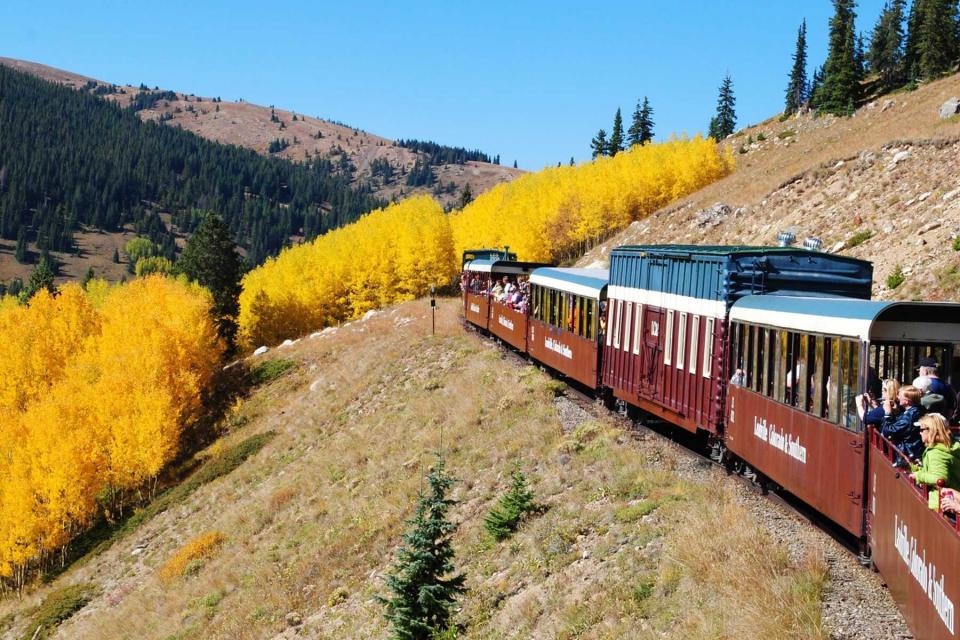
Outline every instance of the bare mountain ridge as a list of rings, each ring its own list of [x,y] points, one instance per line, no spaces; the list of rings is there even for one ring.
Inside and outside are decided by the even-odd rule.
[[[159,100],[153,107],[138,111],[140,119],[159,121],[182,128],[214,141],[251,148],[259,153],[300,161],[313,157],[334,156],[335,160],[341,158],[341,149],[355,169],[355,182],[369,181],[375,194],[385,199],[400,198],[419,193],[430,193],[431,188],[412,188],[405,185],[405,175],[423,155],[397,145],[392,140],[341,124],[291,111],[240,101],[235,102],[175,92],[176,100]],[[522,170],[483,162],[469,161],[464,164],[446,164],[433,167],[435,175],[441,185],[455,184],[452,191],[438,192],[435,197],[446,207],[456,202],[464,186],[468,184],[474,196],[522,174]],[[117,91],[100,94],[126,107],[144,90],[134,85],[118,85],[33,62],[0,57],[0,63],[47,80],[82,90],[108,90],[116,86]],[[382,177],[372,175],[371,164],[378,160],[387,161],[396,173],[392,181],[385,182]],[[270,143],[283,138],[290,145],[275,153],[269,153]]]
[[[952,97],[960,96],[960,73],[928,84],[912,92],[899,92],[881,97],[861,108],[849,119],[805,113],[782,120],[776,117],[740,130],[722,143],[732,149],[739,165],[731,175],[635,223],[583,257],[579,264],[599,266],[609,261],[609,250],[618,245],[647,243],[742,244],[774,245],[781,230],[793,231],[799,245],[808,236],[820,237],[823,249],[873,261],[875,298],[960,300],[960,254],[952,246],[960,231],[960,116],[940,119],[939,106]],[[899,265],[906,280],[892,291],[886,282]]]

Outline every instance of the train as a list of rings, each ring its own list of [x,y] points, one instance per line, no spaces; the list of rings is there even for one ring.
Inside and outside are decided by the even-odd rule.
[[[928,506],[928,489],[910,481],[905,456],[876,429],[863,425],[857,410],[858,396],[885,378],[911,382],[922,358],[934,358],[940,365],[940,378],[960,383],[960,304],[940,302],[897,302],[871,300],[872,263],[855,258],[794,247],[670,245],[638,245],[613,248],[608,269],[562,268],[548,264],[519,261],[508,249],[480,249],[463,252],[461,281],[464,322],[500,341],[625,413],[659,419],[691,434],[714,460],[797,497],[859,544],[861,558],[879,571],[917,639],[960,639],[955,607],[960,603],[960,531],[956,520]],[[498,301],[490,294],[490,284],[504,279],[515,287],[518,280],[526,291],[521,305]]]

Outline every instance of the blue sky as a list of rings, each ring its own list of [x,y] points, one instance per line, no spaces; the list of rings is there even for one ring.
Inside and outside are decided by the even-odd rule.
[[[616,108],[622,107],[626,128],[638,98],[650,97],[658,140],[674,133],[703,133],[715,109],[717,90],[726,72],[732,74],[739,126],[758,122],[780,111],[799,22],[807,18],[810,67],[823,61],[832,2],[739,1],[557,2],[306,2],[302,3],[234,2],[26,2],[8,2],[0,22],[0,56],[26,59],[116,83],[146,84],[201,95],[245,100],[336,120],[391,138],[418,138],[500,154],[502,163],[533,170],[562,161],[589,159],[589,140],[602,127],[609,133]],[[882,6],[882,0],[859,0],[857,29],[869,34]]]

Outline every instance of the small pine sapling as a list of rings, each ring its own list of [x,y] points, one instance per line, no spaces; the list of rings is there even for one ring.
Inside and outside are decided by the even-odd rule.
[[[512,483],[510,489],[484,519],[484,525],[488,533],[497,541],[501,541],[507,538],[518,529],[523,519],[529,514],[538,511],[539,507],[534,503],[532,491],[525,476],[517,467],[512,473]]]

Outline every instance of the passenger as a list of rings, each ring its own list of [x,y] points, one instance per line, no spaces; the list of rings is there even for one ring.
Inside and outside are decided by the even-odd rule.
[[[957,491],[949,489],[944,489],[940,491],[941,496],[940,503],[940,509],[945,513],[960,514],[960,496]]]
[[[921,437],[925,447],[920,465],[912,465],[909,477],[917,483],[931,487],[928,493],[928,506],[935,511],[939,508],[939,496],[936,485],[941,479],[949,489],[960,489],[960,445],[952,442],[946,419],[941,414],[932,413],[923,416],[916,424],[919,428]]]
[[[730,384],[737,386],[745,386],[746,382],[746,375],[745,371],[741,368],[737,368],[734,373],[730,380]]]
[[[870,391],[858,397],[858,411],[862,420],[865,425],[869,425],[878,426],[882,425],[885,414],[882,404],[883,401],[889,399],[895,402],[899,394],[900,386],[899,382],[894,379],[888,379],[883,382],[882,393],[882,398],[879,403]]]
[[[511,282],[507,276],[504,276],[502,280],[503,280],[503,286],[504,296],[508,296],[512,295],[517,288],[515,284]]]
[[[887,398],[883,403],[884,416],[880,433],[896,446],[911,460],[919,460],[923,451],[923,445],[918,426],[918,421],[925,412],[920,402],[921,398],[921,391],[912,385],[906,385],[900,388],[896,403]],[[895,411],[896,404],[903,412],[898,415]]]
[[[920,358],[920,367],[919,372],[921,376],[926,376],[930,381],[929,394],[940,394],[943,398],[943,414],[946,416],[951,416],[956,404],[956,396],[949,385],[939,377],[939,365],[936,359],[930,357]]]

